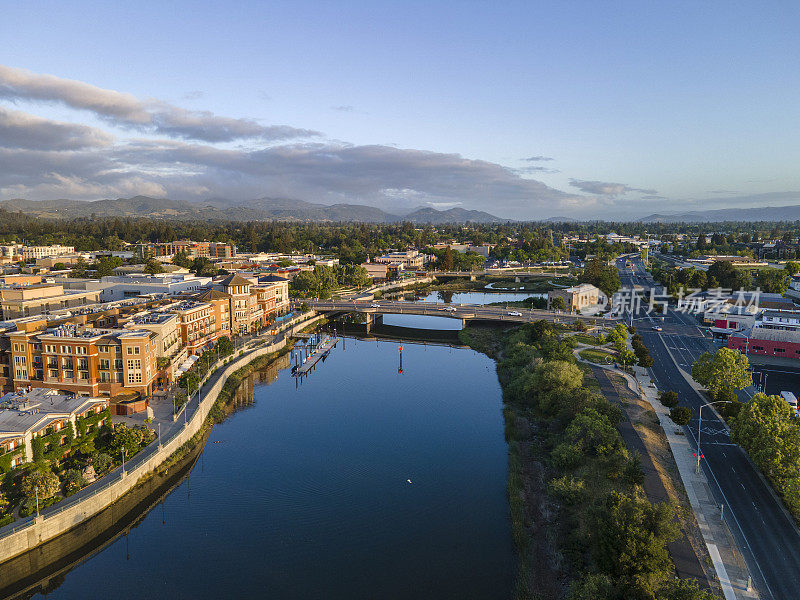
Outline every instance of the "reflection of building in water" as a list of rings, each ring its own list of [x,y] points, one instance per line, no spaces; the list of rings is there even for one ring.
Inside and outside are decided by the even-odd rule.
[[[245,407],[250,406],[254,403],[254,385],[269,384],[275,381],[278,377],[281,370],[291,367],[291,353],[286,353],[276,359],[264,368],[257,371],[244,379],[234,393],[232,401],[230,406],[234,411]]]
[[[269,384],[277,380],[280,371],[291,367],[291,353],[286,353],[279,357],[263,369],[257,371],[254,375],[258,384]]]

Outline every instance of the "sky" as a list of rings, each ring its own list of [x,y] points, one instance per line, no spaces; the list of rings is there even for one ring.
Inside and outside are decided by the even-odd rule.
[[[3,3],[0,37],[0,198],[91,200],[142,195],[185,200],[279,198],[316,202],[369,204],[399,214],[420,206],[473,208],[516,220],[557,217],[617,219],[718,208],[800,204],[800,4],[793,2],[435,2],[106,2],[33,2]]]

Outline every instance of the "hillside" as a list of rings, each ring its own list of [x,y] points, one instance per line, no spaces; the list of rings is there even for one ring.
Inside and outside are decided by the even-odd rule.
[[[297,200],[274,198],[263,198],[239,202],[216,198],[205,201],[192,202],[138,196],[131,198],[107,199],[95,201],[56,200],[44,201],[34,201],[19,199],[0,201],[0,209],[12,212],[22,212],[30,216],[52,219],[62,219],[100,217],[118,217],[175,220],[217,220],[246,221],[250,220],[305,221],[352,221],[376,223],[395,222],[408,220],[417,223],[482,222],[500,222],[504,220],[484,212],[457,208],[441,211],[431,208],[420,208],[405,216],[391,214],[372,206],[352,204],[325,205]]]

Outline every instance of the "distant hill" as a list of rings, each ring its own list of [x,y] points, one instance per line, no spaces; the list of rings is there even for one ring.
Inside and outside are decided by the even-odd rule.
[[[439,224],[454,222],[458,223],[463,222],[489,223],[504,222],[504,220],[483,211],[470,210],[459,208],[453,208],[441,211],[428,207],[424,207],[418,209],[411,213],[401,217],[396,217],[396,220],[424,223]]]
[[[735,208],[700,211],[693,211],[676,214],[653,214],[639,219],[640,222],[665,222],[669,223],[682,222],[707,222],[740,221],[750,222],[763,221],[793,221],[800,220],[800,205],[792,206],[753,208]]]
[[[0,201],[0,209],[12,212],[22,212],[30,216],[52,219],[65,219],[85,217],[119,217],[173,220],[226,220],[237,221],[260,220],[295,221],[350,221],[375,223],[409,221],[420,223],[479,222],[502,222],[503,220],[488,213],[457,208],[441,211],[431,208],[420,208],[405,216],[392,214],[372,206],[352,204],[341,204],[327,205],[280,198],[263,198],[239,202],[234,202],[219,198],[193,202],[137,196],[132,198],[108,199],[88,202],[71,200],[34,201],[19,199]]]

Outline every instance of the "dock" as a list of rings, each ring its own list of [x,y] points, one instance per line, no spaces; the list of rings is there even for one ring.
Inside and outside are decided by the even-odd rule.
[[[326,336],[317,346],[313,353],[306,358],[300,365],[292,369],[292,375],[296,377],[301,377],[306,374],[321,360],[327,356],[331,349],[335,347],[338,341],[337,337]]]

